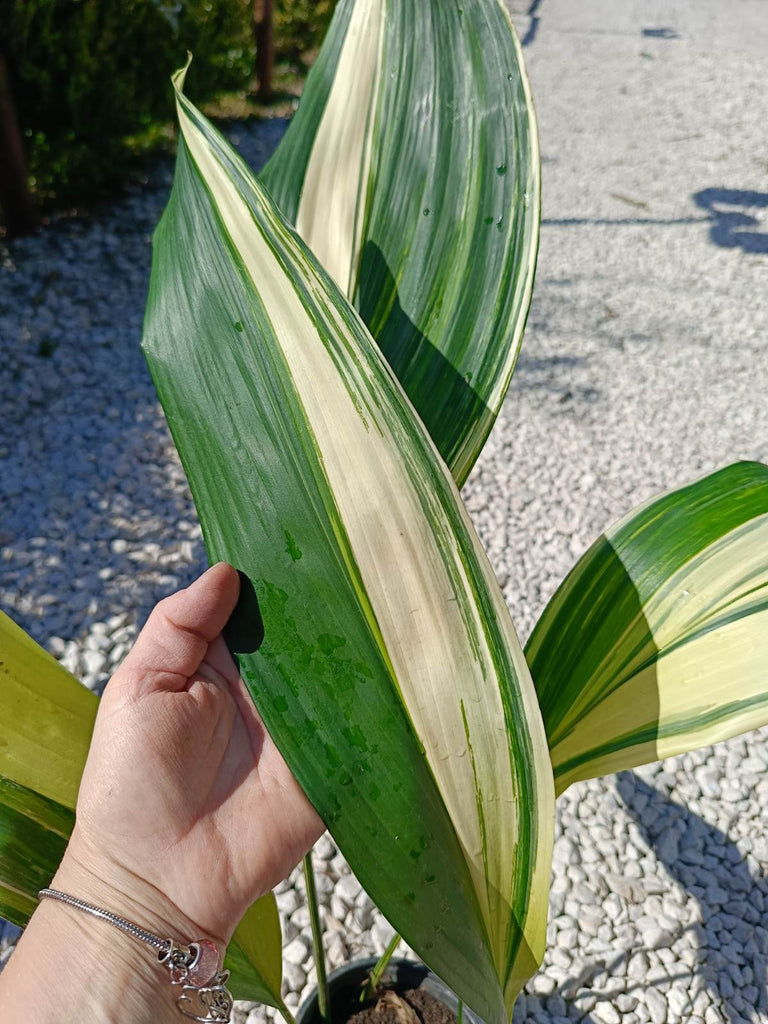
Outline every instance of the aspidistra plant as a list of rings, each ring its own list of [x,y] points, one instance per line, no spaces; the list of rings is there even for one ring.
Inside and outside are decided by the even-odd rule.
[[[531,297],[538,244],[540,208],[540,163],[536,122],[520,47],[505,7],[497,0],[452,3],[428,0],[341,0],[286,136],[259,177],[281,211],[364,320],[460,486],[473,465],[501,407],[516,362]]]
[[[488,1021],[502,1020],[543,952],[554,818],[552,773],[533,684],[501,593],[448,470],[364,323],[240,158],[182,94],[184,72],[175,77],[181,137],[173,194],[157,232],[143,346],[197,505],[209,554],[232,562],[252,580],[266,633],[259,650],[239,650],[240,670],[271,733],[373,899],[429,963]]]
[[[743,461],[688,486],[650,500],[604,533],[575,566],[545,609],[525,650],[536,684],[548,738],[558,793],[577,780],[622,770],[720,741],[768,722],[768,466]]]
[[[553,821],[552,764],[542,739],[542,714],[504,603],[435,442],[422,421],[419,393],[409,398],[348,299],[356,294],[343,275],[328,273],[239,157],[184,97],[182,72],[175,78],[182,141],[173,196],[155,238],[155,261],[145,329],[144,349],[193,491],[210,555],[236,563],[253,583],[266,633],[260,649],[239,649],[241,670],[267,726],[367,890],[411,945],[487,1021],[503,1020],[543,954]],[[644,558],[673,588],[692,565],[641,544]],[[530,657],[542,699],[581,706],[577,680],[569,696],[560,694],[561,679],[538,672]],[[682,524],[673,507],[692,503],[694,489],[660,510],[667,516],[662,535]],[[745,724],[724,712],[719,735]],[[678,750],[701,736],[679,729]],[[665,731],[668,719],[649,713],[650,728]],[[459,14],[434,3],[435,22]],[[721,576],[726,601],[733,595],[733,578]],[[637,745],[626,744],[626,762],[637,763]],[[463,9],[488,12],[496,0]],[[724,531],[723,544],[737,544],[733,530]],[[653,590],[639,588],[649,610]],[[700,628],[712,633],[716,619],[705,619]],[[746,629],[760,625],[746,610]],[[715,480],[715,490],[727,490],[730,481]],[[597,687],[585,670],[582,685]],[[469,437],[472,419],[460,422]]]
[[[516,994],[543,957],[556,787],[726,737],[766,722],[767,468],[741,464],[650,503],[610,529],[575,567],[543,615],[523,656],[503,600],[456,490],[473,464],[506,392],[528,310],[538,235],[538,149],[528,87],[513,29],[498,0],[467,0],[460,6],[437,0],[342,0],[289,132],[259,181],[182,94],[184,72],[175,77],[181,136],[174,192],[156,236],[144,348],[194,495],[210,556],[230,560],[250,577],[263,620],[265,638],[257,651],[241,628],[237,653],[245,680],[271,733],[372,898],[425,961],[489,1024],[508,1018]]]

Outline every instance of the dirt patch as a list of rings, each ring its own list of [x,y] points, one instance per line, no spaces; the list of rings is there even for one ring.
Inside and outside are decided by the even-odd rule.
[[[410,989],[400,994],[387,990],[382,992],[375,1003],[355,1014],[348,1020],[347,1024],[456,1024],[456,1016],[442,1002],[420,989]]]

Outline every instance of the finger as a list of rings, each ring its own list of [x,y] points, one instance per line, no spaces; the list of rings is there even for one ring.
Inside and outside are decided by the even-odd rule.
[[[218,637],[210,644],[206,658],[206,665],[212,667],[220,677],[224,679],[246,723],[251,730],[258,730],[262,728],[262,723],[254,703],[223,637]]]
[[[123,685],[134,687],[142,692],[158,689],[182,690],[191,675],[196,672],[206,655],[210,643],[219,636],[237,601],[239,590],[239,578],[236,570],[224,562],[213,566],[188,587],[163,600],[155,607],[134,646],[116,675]]]

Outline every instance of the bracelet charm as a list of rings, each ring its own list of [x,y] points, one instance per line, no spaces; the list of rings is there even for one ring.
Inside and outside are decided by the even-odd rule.
[[[225,986],[230,972],[226,970],[221,972],[217,972],[208,984],[199,987],[188,985],[183,986],[181,995],[177,998],[177,1004],[182,1014],[192,1020],[206,1024],[210,1022],[230,1022],[233,1003],[232,995]]]
[[[204,939],[184,946],[168,938],[164,947],[158,951],[158,962],[169,970],[171,985],[182,986],[182,992],[177,998],[177,1005],[184,1016],[201,1024],[230,1021],[233,1004],[232,996],[225,986],[229,976],[229,971],[219,971],[219,950],[210,940]]]
[[[156,949],[158,962],[169,971],[171,984],[182,988],[176,1002],[182,1015],[201,1024],[229,1024],[233,1007],[233,997],[226,987],[230,972],[220,969],[220,958],[217,946],[210,939],[203,939],[184,945],[170,938],[164,939],[113,913],[62,892],[48,888],[39,891],[39,899],[53,899],[106,922]]]

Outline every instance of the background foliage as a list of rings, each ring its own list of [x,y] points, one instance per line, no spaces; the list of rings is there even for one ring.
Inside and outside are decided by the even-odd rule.
[[[248,91],[253,72],[252,0],[0,0],[0,48],[8,62],[12,91],[24,138],[32,187],[39,198],[80,198],[96,187],[108,186],[121,177],[126,156],[132,151],[131,138],[172,120],[171,72],[184,63],[187,49],[195,54],[195,73],[191,93],[198,104],[224,93]],[[302,66],[300,59],[318,48],[333,8],[333,0],[278,0],[275,6],[275,42],[277,58]]]
[[[305,58],[313,56],[316,49],[320,46],[335,6],[335,0],[276,0],[274,17],[275,31],[275,38],[279,56],[298,64]]]

